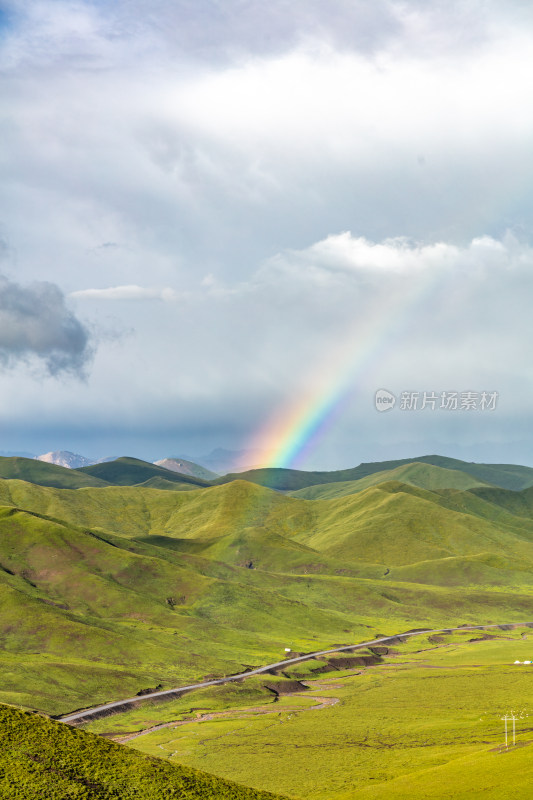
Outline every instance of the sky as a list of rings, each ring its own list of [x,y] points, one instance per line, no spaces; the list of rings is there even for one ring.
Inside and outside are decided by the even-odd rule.
[[[533,198],[533,112],[531,70],[533,7],[529,2],[485,0],[270,0],[0,0],[1,168],[0,233],[0,451],[70,450],[91,457],[129,455],[153,460],[183,453],[197,458],[217,447],[247,451],[246,462],[333,470],[368,461],[436,453],[472,460],[533,464],[532,400]],[[383,390],[395,398],[386,411],[376,408],[376,392]]]

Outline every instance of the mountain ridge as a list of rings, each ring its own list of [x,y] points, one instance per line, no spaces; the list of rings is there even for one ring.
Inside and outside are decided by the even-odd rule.
[[[421,463],[446,469],[461,471],[484,482],[493,483],[505,488],[520,490],[533,484],[533,468],[525,466],[508,464],[479,464],[475,462],[464,462],[456,459],[435,455],[430,455],[405,459],[377,462],[362,463],[356,467],[344,470],[326,471],[305,471],[282,468],[266,468],[250,470],[240,473],[231,473],[216,480],[212,483],[225,483],[239,478],[282,491],[294,491],[314,485],[357,480],[385,470],[391,470],[414,463]]]

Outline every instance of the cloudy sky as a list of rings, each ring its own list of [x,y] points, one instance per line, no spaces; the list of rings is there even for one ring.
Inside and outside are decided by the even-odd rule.
[[[533,8],[529,2],[485,0],[290,0],[0,0],[1,71],[0,328],[0,450],[38,453],[64,448],[94,457],[126,454],[151,459],[177,454],[199,456],[216,447],[269,451],[280,462],[327,468],[352,466],[362,461],[435,452],[475,460],[533,462],[531,445],[533,252]],[[396,406],[386,413],[376,411],[374,397],[379,388],[395,394]],[[458,407],[440,408],[443,393],[458,392]],[[482,393],[498,392],[496,408],[482,407]],[[460,407],[468,391],[477,407]],[[424,393],[439,400],[421,409]]]

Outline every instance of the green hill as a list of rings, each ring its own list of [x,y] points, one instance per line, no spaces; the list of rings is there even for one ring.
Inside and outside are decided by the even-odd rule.
[[[482,482],[514,490],[520,490],[533,485],[533,468],[523,466],[502,464],[478,464],[435,455],[381,462],[363,463],[354,468],[327,472],[306,472],[292,469],[270,468],[256,469],[238,474],[229,474],[212,482],[216,484],[226,483],[236,479],[242,479],[282,491],[294,491],[315,485],[359,480],[379,472],[388,471],[415,463],[422,463],[445,469],[460,471]]]
[[[106,800],[129,800],[135,798],[197,800],[273,800],[280,795],[254,790],[189,767],[174,765],[162,760],[146,756],[91,734],[42,717],[0,704],[0,797],[12,800],[64,800],[68,798],[86,798]]]
[[[194,476],[176,472],[154,464],[130,457],[122,457],[110,462],[106,462],[80,468],[76,472],[102,480],[109,484],[129,486],[143,484],[152,479],[159,478],[167,482],[174,482],[180,484],[187,484],[194,487],[210,485],[208,481]]]
[[[420,488],[391,481],[356,494],[324,501],[313,501],[319,505],[320,524],[295,538],[323,553],[345,559],[399,566],[432,558],[469,555],[492,548],[498,552],[513,555],[523,552],[525,557],[530,558],[532,542],[519,539],[514,532],[508,532],[484,519],[448,508],[440,495]]]
[[[459,470],[449,469],[418,462],[413,462],[393,469],[377,472],[355,481],[342,481],[331,483],[314,485],[291,493],[292,496],[310,499],[326,499],[354,494],[371,486],[390,481],[396,481],[406,484],[432,490],[449,488],[460,489],[468,489],[480,486],[486,486],[487,484]]]
[[[18,457],[0,457],[0,478],[7,479],[18,479],[44,486],[69,489],[76,489],[82,487],[102,487],[107,485],[106,481],[90,475],[80,474],[78,470],[73,470],[33,459]]]
[[[512,490],[519,491],[533,485],[533,468],[519,465],[501,464],[485,464],[469,462],[438,456],[425,456],[414,460],[451,469],[456,469],[467,473],[484,482]]]

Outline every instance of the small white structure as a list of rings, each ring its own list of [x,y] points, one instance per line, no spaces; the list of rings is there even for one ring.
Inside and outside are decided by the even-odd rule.
[[[525,666],[526,665],[530,665],[532,662],[529,660],[523,662]]]
[[[291,652],[291,648],[290,647],[286,647],[285,650],[286,654],[287,653]]]
[[[513,663],[517,664],[521,664],[522,663],[518,660],[517,660]]]

